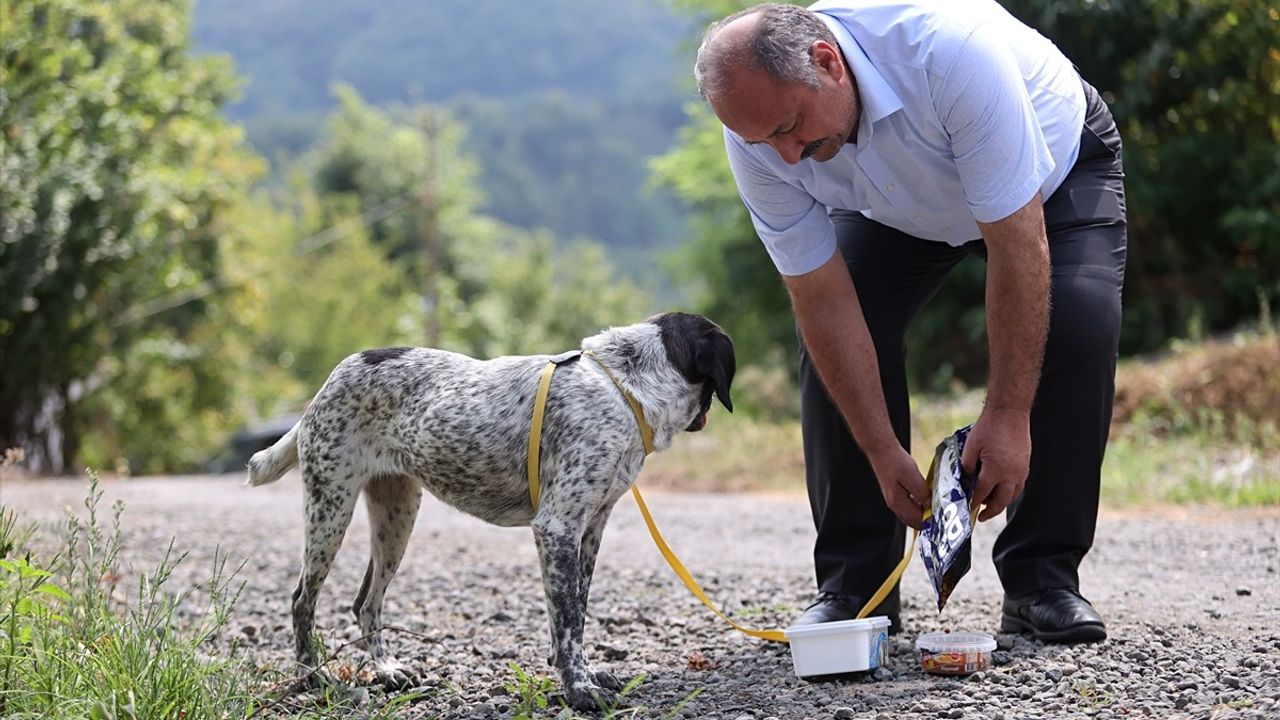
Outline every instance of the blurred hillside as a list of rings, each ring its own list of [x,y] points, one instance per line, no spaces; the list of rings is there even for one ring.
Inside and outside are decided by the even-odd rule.
[[[482,208],[496,219],[523,228],[548,228],[559,238],[590,237],[610,247],[624,266],[653,270],[652,249],[674,245],[685,234],[684,212],[668,193],[647,190],[647,158],[665,151],[684,119],[678,77],[688,73],[676,50],[688,35],[689,21],[660,0],[499,2],[495,0],[355,0],[195,0],[192,34],[197,53],[229,53],[243,82],[242,98],[224,111],[246,127],[250,144],[280,171],[283,159],[298,156],[319,141],[326,117],[336,106],[332,85],[346,82],[375,107],[419,101],[448,108],[468,132],[467,150],[481,165]]]

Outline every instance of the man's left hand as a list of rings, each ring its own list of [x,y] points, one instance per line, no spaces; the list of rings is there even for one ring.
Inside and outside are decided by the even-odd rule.
[[[971,474],[978,470],[974,488],[971,509],[985,507],[978,517],[978,521],[986,521],[1000,514],[1021,494],[1028,476],[1031,448],[1029,415],[1018,411],[986,409],[981,415],[967,438],[961,460],[964,470]]]

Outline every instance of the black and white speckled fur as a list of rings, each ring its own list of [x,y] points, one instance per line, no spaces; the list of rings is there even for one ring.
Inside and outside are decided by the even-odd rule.
[[[552,637],[551,662],[559,671],[569,703],[580,710],[615,701],[620,684],[606,673],[591,673],[584,658],[583,627],[587,597],[601,536],[612,506],[635,480],[645,458],[641,436],[630,406],[595,360],[585,356],[556,370],[545,412],[541,450],[541,500],[535,515],[527,482],[527,448],[536,387],[549,356],[510,356],[484,361],[445,351],[420,348],[390,348],[353,354],[337,366],[297,424],[280,441],[250,459],[248,485],[272,483],[295,464],[300,464],[305,492],[306,534],[303,567],[292,599],[296,654],[301,673],[316,665],[310,643],[316,599],[349,524],[358,494],[363,490],[370,518],[371,559],[353,607],[380,681],[394,688],[412,682],[407,670],[388,651],[380,631],[383,596],[401,561],[424,488],[447,504],[498,526],[531,526],[540,558]],[[655,451],[669,447],[678,431],[702,429],[713,393],[731,411],[729,391],[736,364],[730,337],[705,317],[670,312],[631,326],[611,328],[582,341],[582,349],[592,351],[639,401],[654,432]]]

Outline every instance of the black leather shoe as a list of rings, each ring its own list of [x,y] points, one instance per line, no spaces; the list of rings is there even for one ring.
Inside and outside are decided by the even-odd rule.
[[[1027,633],[1044,642],[1063,643],[1097,642],[1106,638],[1105,624],[1095,608],[1075,590],[1068,588],[1055,588],[1019,598],[1005,597],[1002,610],[1001,631],[1007,633]]]
[[[828,592],[821,592],[813,603],[794,621],[793,626],[807,625],[855,619],[863,604],[863,600],[859,596]],[[891,623],[888,633],[893,636],[900,632],[901,626],[898,614],[890,614],[889,618]]]

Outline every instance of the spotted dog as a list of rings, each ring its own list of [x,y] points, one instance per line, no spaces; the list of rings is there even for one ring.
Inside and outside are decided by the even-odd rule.
[[[561,365],[553,377],[543,423],[540,471],[541,499],[535,512],[527,479],[527,453],[536,387],[550,356],[511,356],[482,361],[451,352],[421,348],[372,349],[346,358],[333,371],[298,423],[274,445],[250,458],[248,486],[268,484],[299,464],[305,493],[305,544],[303,565],[293,596],[292,610],[298,671],[316,681],[311,641],[317,597],[363,491],[371,525],[371,558],[352,607],[380,682],[393,689],[413,682],[409,670],[391,655],[380,632],[383,597],[405,551],[424,489],[451,506],[498,526],[531,526],[540,561],[551,632],[551,663],[558,671],[569,703],[578,710],[615,702],[621,684],[607,672],[591,672],[584,655],[584,613],[603,528],[616,501],[633,483],[646,457],[636,416],[605,368],[637,399],[652,429],[655,450],[668,448],[677,432],[703,429],[713,394],[731,412],[730,386],[736,367],[731,338],[712,321],[697,315],[667,312],[631,326],[609,328],[582,341],[582,350],[592,353]]]

